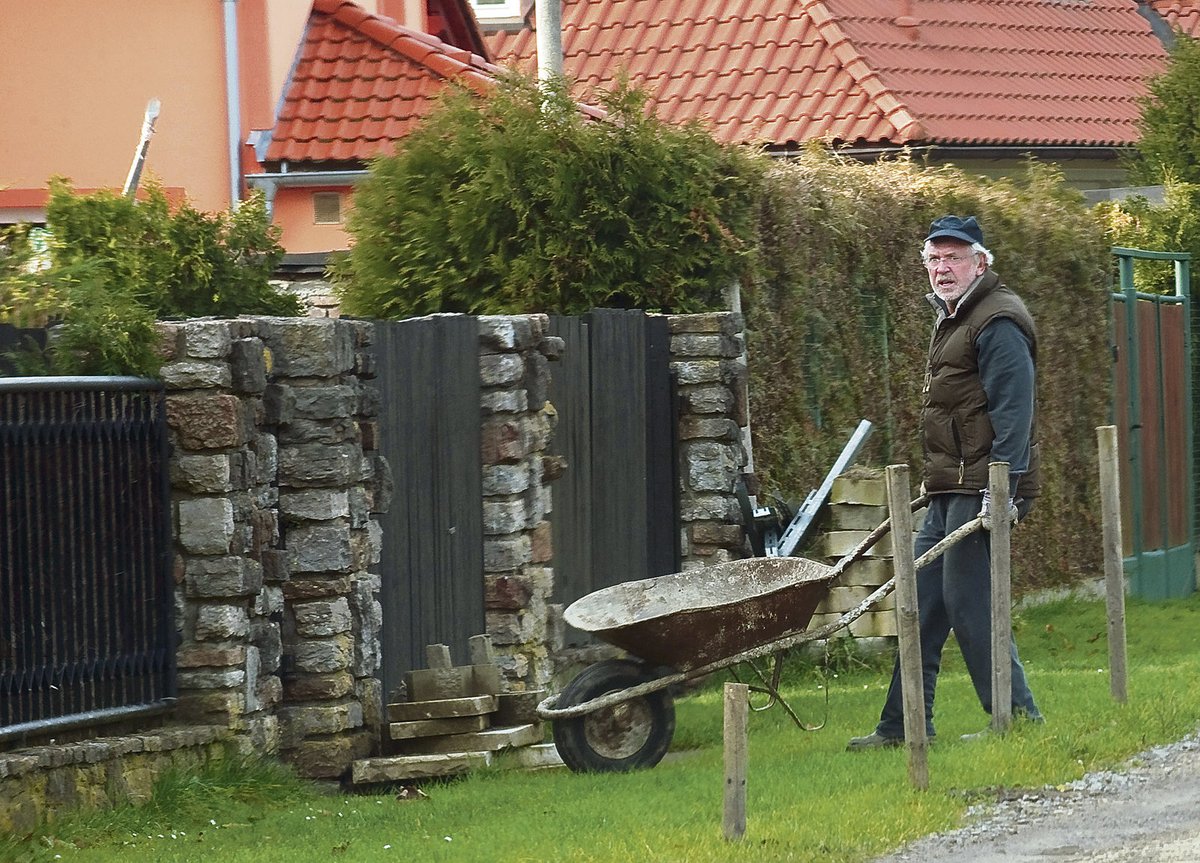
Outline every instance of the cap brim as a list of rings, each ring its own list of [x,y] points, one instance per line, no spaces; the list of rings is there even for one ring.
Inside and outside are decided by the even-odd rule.
[[[926,242],[941,239],[952,238],[973,245],[977,240],[973,237],[963,232],[950,229],[938,231],[932,233],[926,237]]]

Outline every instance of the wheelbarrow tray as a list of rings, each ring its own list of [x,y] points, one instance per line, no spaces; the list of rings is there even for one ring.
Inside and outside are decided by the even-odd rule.
[[[565,612],[566,623],[651,663],[686,672],[804,630],[831,585],[833,567],[799,557],[765,557],[734,561],[685,572],[624,583],[598,590],[572,603]]]

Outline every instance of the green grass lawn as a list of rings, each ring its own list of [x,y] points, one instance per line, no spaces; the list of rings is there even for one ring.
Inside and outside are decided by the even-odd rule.
[[[1153,604],[1129,602],[1129,704],[1117,706],[1109,696],[1104,602],[1070,600],[1029,610],[1015,618],[1023,658],[1046,725],[1019,725],[1005,737],[964,744],[957,736],[986,726],[954,644],[949,645],[938,694],[938,741],[929,754],[929,790],[910,788],[904,750],[846,753],[846,739],[872,730],[889,676],[878,667],[844,661],[824,676],[794,661],[785,691],[806,722],[825,716],[825,684],[829,689],[827,725],[816,733],[799,730],[779,708],[751,715],[746,836],[736,844],[722,839],[722,680],[713,680],[677,704],[676,752],[655,769],[627,775],[576,775],[563,770],[525,772],[491,769],[460,780],[424,785],[428,799],[400,800],[394,795],[322,794],[273,770],[249,767],[201,777],[172,777],[152,805],[66,819],[23,841],[0,839],[0,858],[27,861],[286,861],[538,861],[757,861],[864,861],[921,835],[958,826],[969,803],[1007,789],[1069,782],[1092,770],[1111,767],[1144,748],[1184,737],[1200,722],[1200,597]]]

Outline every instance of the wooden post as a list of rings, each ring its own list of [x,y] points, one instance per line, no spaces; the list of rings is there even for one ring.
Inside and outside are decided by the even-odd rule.
[[[1127,703],[1127,693],[1125,599],[1117,431],[1115,425],[1097,427],[1102,518],[1102,536],[1106,587],[1107,629],[1109,651],[1111,696],[1119,703]]]
[[[739,841],[744,835],[746,827],[746,792],[748,745],[749,687],[745,684],[726,682],[724,689],[724,801],[723,830],[724,838],[729,841]]]
[[[991,726],[994,731],[1005,734],[1012,725],[1012,686],[1011,567],[1011,522],[1008,502],[1010,496],[1009,463],[994,462],[989,465],[989,487],[991,496],[990,539],[991,595],[992,715]]]
[[[896,584],[896,610],[904,716],[904,730],[909,756],[909,778],[914,787],[923,790],[928,788],[928,745],[925,716],[917,591],[913,543],[913,518],[910,503],[909,469],[907,465],[890,465],[886,470],[889,513],[891,521],[894,572]]]

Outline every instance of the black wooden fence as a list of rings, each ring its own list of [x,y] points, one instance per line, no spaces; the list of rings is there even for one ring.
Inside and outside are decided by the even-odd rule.
[[[480,458],[480,398],[478,321],[468,316],[441,316],[396,322],[376,321],[375,355],[380,395],[381,452],[391,465],[395,487],[392,507],[381,519],[384,538],[381,564],[383,621],[381,678],[387,695],[401,683],[405,671],[425,666],[425,645],[445,642],[462,662],[467,658],[467,638],[485,632],[482,569],[482,486]]]
[[[387,695],[399,685],[405,671],[424,666],[426,644],[447,643],[459,661],[466,661],[469,637],[484,632],[482,491],[478,321],[468,316],[439,316],[398,322],[376,322],[375,356],[381,402],[381,451],[391,464],[395,485],[393,507],[380,519],[384,532],[381,598],[384,613],[382,681]],[[679,564],[675,450],[674,384],[669,369],[667,319],[626,311],[596,311],[582,318],[553,318],[551,330],[567,342],[562,360],[551,365],[551,399],[559,417],[552,450],[567,457],[567,472],[552,485],[555,601],[567,603],[599,587],[678,570]]]
[[[0,378],[0,740],[77,724],[92,724],[161,708],[175,695],[175,636],[171,566],[170,508],[164,399],[161,383],[133,378]]]
[[[670,371],[668,319],[637,311],[595,310],[584,317],[551,317],[551,331],[565,339],[566,347],[562,360],[552,368],[551,399],[558,411],[559,425],[550,449],[566,458],[568,469],[553,487],[553,536],[556,602],[567,604],[601,587],[678,571],[680,564],[675,444],[676,432],[675,383]],[[567,632],[569,645],[587,641],[580,632]]]

